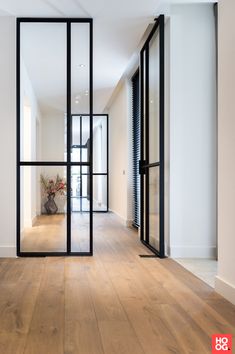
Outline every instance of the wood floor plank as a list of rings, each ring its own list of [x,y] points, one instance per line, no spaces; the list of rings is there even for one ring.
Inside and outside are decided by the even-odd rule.
[[[65,324],[66,328],[65,335],[65,354],[104,354],[100,333],[97,322],[95,321],[91,322],[85,321],[79,321],[75,319],[71,320],[67,319]]]
[[[102,339],[105,354],[128,354],[132,353],[139,354],[143,354],[144,352],[134,331],[131,325],[128,321],[118,321],[111,320],[107,321],[99,321],[99,327]]]
[[[227,333],[233,333],[235,336],[235,327],[233,326],[222,316],[214,309],[210,307],[207,303],[191,290],[191,288],[183,284],[183,282],[176,278],[174,274],[173,274],[165,268],[162,263],[158,261],[153,263],[149,259],[149,264],[145,263],[145,264],[153,276],[155,280],[161,281],[162,286],[175,296],[174,297],[179,305],[183,307],[192,317],[197,324],[210,336],[215,333],[223,333],[224,330],[226,334]],[[163,272],[165,276],[161,279],[160,273]],[[192,282],[194,278],[192,275]],[[166,277],[166,271],[168,274]],[[233,307],[231,304],[231,309]]]
[[[4,333],[6,334],[0,334],[0,353],[3,354],[23,354],[26,340],[26,335],[20,334],[9,334]]]
[[[65,260],[65,354],[103,354],[103,351],[100,334],[91,295],[91,291],[87,276],[89,260],[76,258],[70,258]]]
[[[123,300],[122,303],[128,316],[128,318],[133,327],[138,338],[146,354],[159,353],[167,354],[174,353],[184,353],[184,352],[173,334],[169,329],[166,324],[163,317],[161,317],[162,311],[160,311],[160,304],[159,307],[158,315],[154,314],[150,304],[142,300],[134,301],[127,300]]]
[[[41,279],[43,266],[43,262],[39,260],[23,260],[22,258],[20,262],[16,262],[16,266],[13,267],[14,262],[9,261],[10,266],[6,274],[4,274],[3,281],[0,285],[0,334],[9,333],[13,334],[26,333],[28,332],[36,299],[37,297]]]
[[[34,311],[29,332],[26,341],[25,354],[40,354],[44,353],[57,354],[64,354],[64,258],[48,258],[46,262],[46,266]]]
[[[124,321],[127,319],[124,311],[116,294],[112,284],[109,279],[106,272],[103,267],[98,264],[94,263],[90,270],[87,274],[91,290],[92,299],[94,306],[97,319],[99,321],[111,320]]]

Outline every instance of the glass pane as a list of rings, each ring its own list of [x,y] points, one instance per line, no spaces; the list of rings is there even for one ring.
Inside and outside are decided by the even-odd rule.
[[[149,162],[151,163],[159,161],[159,105],[159,48],[159,31],[157,30],[154,35],[149,45]]]
[[[77,146],[78,148],[81,144],[81,136],[82,132],[81,128],[82,120],[81,116],[77,115],[73,115],[75,116],[72,116],[72,146]]]
[[[90,116],[73,116],[72,119],[72,142],[71,157],[71,161],[76,162],[89,162],[90,150]]]
[[[93,172],[96,173],[107,173],[107,117],[105,116],[94,116],[93,119]]]
[[[106,211],[107,209],[107,176],[105,175],[94,175],[93,178],[93,210],[96,211]]]
[[[72,201],[71,208],[72,206],[72,211],[89,211],[89,175],[87,171],[88,167],[73,166],[72,170],[71,179],[71,189]]]
[[[21,252],[65,252],[66,248],[67,212],[66,181],[66,168],[59,166],[25,166],[21,168],[21,216],[20,220],[21,224]]]
[[[89,23],[73,23],[71,26],[71,79],[72,77],[71,86],[71,108],[72,114],[89,114],[89,101],[90,97],[89,86]]]
[[[66,52],[66,24],[60,23],[21,23],[21,56],[20,60],[21,64],[20,68],[21,86],[20,116],[21,142],[21,161],[64,161],[66,157]]]
[[[159,250],[159,245],[160,241],[159,234],[159,208],[160,204],[159,193],[159,166],[155,167],[149,168],[149,242],[155,249]]]
[[[90,196],[89,179],[89,175],[83,172],[81,166],[73,166],[71,169],[71,197],[72,195],[71,204],[71,252],[89,252],[90,248]]]

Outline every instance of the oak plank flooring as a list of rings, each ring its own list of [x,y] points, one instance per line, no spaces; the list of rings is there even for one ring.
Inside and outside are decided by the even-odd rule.
[[[33,313],[32,319],[26,342],[24,353],[29,354],[40,354],[44,353],[53,354],[60,354],[64,353],[64,322],[65,318],[64,313],[64,258],[48,258],[45,260],[46,264],[45,271],[43,275],[37,299]]]
[[[99,214],[94,216],[94,257],[72,257],[0,259],[0,354],[133,354],[207,354],[211,353],[211,335],[217,332],[235,334],[235,307],[220,296],[210,287],[171,259],[140,258],[138,254],[151,254],[139,241],[136,232],[121,225],[114,215]]]
[[[95,311],[92,300],[91,293],[91,289],[87,277],[87,271],[89,268],[89,259],[84,261],[83,257],[79,259],[67,258],[65,264],[65,354],[81,354],[85,353],[94,354],[104,354]]]

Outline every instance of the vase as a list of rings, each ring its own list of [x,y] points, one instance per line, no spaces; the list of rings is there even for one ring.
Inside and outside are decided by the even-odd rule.
[[[55,194],[52,194],[48,196],[48,200],[47,201],[44,205],[45,208],[48,215],[52,215],[57,213],[58,209],[58,208],[54,200],[55,196]]]

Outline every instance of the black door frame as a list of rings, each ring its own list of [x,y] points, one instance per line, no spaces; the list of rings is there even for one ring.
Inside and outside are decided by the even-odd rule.
[[[93,106],[93,18],[32,18],[22,17],[17,19],[16,28],[16,105],[17,127],[17,142],[16,146],[17,166],[17,191],[16,195],[17,199],[17,213],[16,217],[17,223],[17,256],[31,257],[52,256],[63,256],[67,255],[78,256],[93,256],[93,130],[92,126]],[[67,161],[52,161],[48,162],[44,161],[21,161],[20,146],[20,98],[21,100],[20,83],[21,79],[20,74],[20,33],[21,23],[62,23],[66,24],[67,38],[67,50],[66,54],[67,58],[67,134]],[[66,167],[67,173],[67,248],[66,252],[21,252],[21,246],[20,205],[21,196],[20,193],[20,168],[23,166],[62,166]],[[71,159],[70,149],[71,145],[71,110],[71,23],[89,23],[89,105],[90,127],[90,162],[72,162]],[[71,170],[72,166],[89,166],[90,174],[90,218],[89,252],[72,252],[71,247]]]
[[[142,243],[146,246],[154,253],[161,258],[165,258],[164,229],[164,160],[164,79],[164,24],[165,20],[164,15],[161,15],[155,19],[155,23],[140,53],[140,91],[141,113],[141,157],[139,169],[141,176],[141,227],[140,238]],[[149,45],[152,38],[157,30],[159,30],[159,45],[160,49],[159,68],[159,90],[160,94],[159,103],[159,142],[160,160],[157,162],[149,163]],[[159,215],[159,251],[149,243],[149,168],[160,166],[159,167],[159,173],[160,177],[159,186]]]
[[[95,117],[105,117],[106,119],[106,123],[107,137],[106,144],[107,148],[106,155],[107,161],[106,172],[102,172],[98,173],[97,172],[93,172],[93,177],[96,176],[106,176],[107,178],[106,185],[107,183],[107,202],[106,204],[107,206],[105,210],[95,210],[97,209],[93,208],[93,212],[96,213],[107,213],[109,210],[109,115],[107,114],[98,114],[94,113],[92,117],[92,120],[93,121]],[[73,114],[72,113],[71,118],[75,116],[80,117],[80,138],[80,142],[82,142],[82,121],[82,117],[90,116],[87,114]],[[70,143],[72,144],[72,148],[82,148],[86,146],[81,146],[73,145],[73,141]],[[84,211],[82,209],[82,203],[80,203],[80,207],[82,212],[87,212],[86,210]],[[80,175],[88,175],[88,173],[84,173],[80,172]],[[80,161],[82,160],[81,157],[81,153],[80,156]]]

